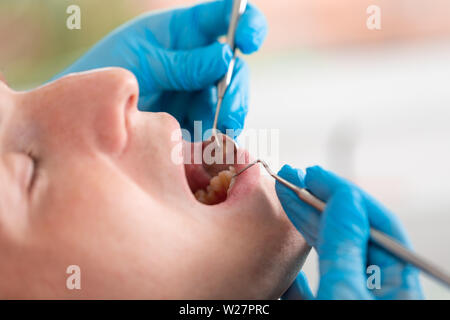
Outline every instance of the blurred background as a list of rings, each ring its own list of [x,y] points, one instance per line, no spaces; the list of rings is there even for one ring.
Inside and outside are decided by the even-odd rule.
[[[408,230],[416,250],[450,272],[450,19],[450,0],[254,0],[266,14],[271,28],[266,44],[260,52],[247,58],[252,72],[251,99],[250,111],[246,126],[253,129],[279,129],[279,162],[272,164],[276,169],[286,162],[301,168],[318,163],[356,182],[398,214]],[[82,55],[87,49],[120,24],[145,11],[195,3],[187,0],[1,0],[0,5],[0,68],[11,87],[20,90],[29,89],[44,82]],[[450,291],[423,275],[423,284],[428,299],[450,299]],[[71,4],[80,5],[82,14],[82,30],[66,29],[66,7]],[[365,11],[371,4],[381,7],[381,30],[369,30],[365,24],[369,16]],[[304,268],[314,289],[318,286],[316,256],[311,256]]]

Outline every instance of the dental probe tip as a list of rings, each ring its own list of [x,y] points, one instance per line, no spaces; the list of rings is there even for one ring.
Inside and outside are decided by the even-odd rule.
[[[247,170],[256,164],[260,162],[260,160],[257,160],[249,164],[238,172],[233,175],[232,178],[234,178],[240,175]]]

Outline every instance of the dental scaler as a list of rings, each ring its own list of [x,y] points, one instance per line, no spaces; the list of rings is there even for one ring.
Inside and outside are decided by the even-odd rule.
[[[242,16],[246,9],[248,1],[246,0],[234,0],[232,10],[231,18],[227,35],[227,39],[226,41],[233,51],[233,57],[230,63],[226,74],[219,82],[217,86],[218,97],[216,111],[212,129],[212,134],[214,138],[216,144],[220,149],[222,145],[219,138],[220,132],[219,134],[217,128],[220,111],[224,97],[229,85],[230,85],[234,70],[236,59],[236,51],[235,38],[237,26],[241,16]],[[231,138],[226,140],[232,140]]]
[[[387,252],[401,260],[414,266],[450,287],[450,276],[439,268],[405,247],[389,236],[373,228],[370,228],[370,241],[382,248]],[[284,179],[273,172],[265,161],[261,160],[256,160],[248,165],[233,176],[234,180],[241,174],[258,163],[260,163],[268,173],[271,176],[280,183],[292,190],[296,194],[298,198],[321,212],[325,211],[326,203],[317,198],[304,188],[301,188]]]

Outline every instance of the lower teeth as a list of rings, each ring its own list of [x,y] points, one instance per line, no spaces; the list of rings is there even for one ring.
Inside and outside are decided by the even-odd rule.
[[[212,205],[217,204],[226,200],[228,190],[229,190],[232,178],[236,171],[234,167],[230,167],[229,170],[222,171],[216,176],[211,179],[210,183],[205,190],[201,189],[195,192],[195,197],[198,201],[207,205]]]

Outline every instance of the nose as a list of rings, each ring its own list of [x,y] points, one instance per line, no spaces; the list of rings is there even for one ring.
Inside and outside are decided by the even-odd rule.
[[[90,110],[90,105],[85,106],[86,112],[92,112],[92,128],[97,140],[97,145],[106,152],[113,153],[119,153],[125,148],[132,123],[133,115],[138,112],[137,105],[139,94],[138,84],[134,75],[125,69],[115,68],[100,72],[91,81],[92,85],[100,87],[94,93],[89,94],[93,101],[92,110]]]
[[[39,122],[41,129],[46,132],[46,144],[55,145],[59,150],[64,145],[72,150],[79,148],[93,148],[109,154],[119,154],[126,146],[130,128],[132,124],[133,114],[138,113],[137,104],[139,93],[137,80],[131,72],[120,68],[110,68],[69,75],[35,92],[34,102],[39,101],[38,106],[34,106],[33,118],[34,122]]]

